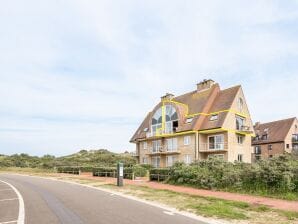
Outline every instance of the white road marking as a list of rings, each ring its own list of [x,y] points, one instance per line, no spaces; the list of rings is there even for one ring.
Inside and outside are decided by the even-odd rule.
[[[4,224],[17,223],[17,220],[13,220],[15,221],[2,222],[0,224]]]
[[[18,198],[12,198],[8,199],[1,199],[0,202],[7,201],[18,200]]]
[[[17,224],[24,224],[25,222],[25,210],[24,201],[22,196],[18,190],[11,184],[7,182],[0,180],[0,182],[1,182],[8,185],[9,186],[14,190],[18,197],[19,203],[19,212],[17,222]]]
[[[172,212],[168,211],[164,211],[162,212],[168,215],[173,216],[175,214]]]
[[[0,189],[0,191],[11,191],[13,189],[10,188],[8,189]]]

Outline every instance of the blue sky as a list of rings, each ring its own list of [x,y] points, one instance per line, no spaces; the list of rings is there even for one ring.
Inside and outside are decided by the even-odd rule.
[[[128,141],[148,111],[152,109],[164,93],[171,92],[178,95],[195,89],[195,84],[205,78],[212,78],[224,88],[239,84],[243,86],[253,120],[264,122],[298,115],[297,91],[298,81],[298,1],[172,1],[130,1],[74,0],[56,1],[10,0],[0,2],[0,153],[9,154],[25,152],[35,155],[51,154],[64,155],[83,149],[93,149],[106,148],[115,152],[132,151],[135,146]]]

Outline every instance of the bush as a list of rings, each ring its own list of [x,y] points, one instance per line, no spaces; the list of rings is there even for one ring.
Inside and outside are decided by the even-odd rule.
[[[169,168],[154,168],[149,170],[150,180],[164,181],[168,179],[171,169]]]
[[[293,156],[284,154],[267,160],[262,160],[254,164],[237,163],[230,163],[214,158],[197,162],[190,165],[186,165],[182,163],[177,163],[168,170],[166,171],[162,169],[152,169],[151,176],[151,180],[156,180],[158,172],[169,172],[168,183],[184,185],[190,185],[198,188],[227,190],[238,191],[254,192],[274,194],[278,194],[294,192],[298,193],[298,160]]]

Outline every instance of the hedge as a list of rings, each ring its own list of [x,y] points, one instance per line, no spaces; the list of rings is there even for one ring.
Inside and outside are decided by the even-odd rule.
[[[150,177],[150,180],[153,181],[166,181],[169,177],[169,173],[170,175],[171,169],[169,168],[152,168],[154,169],[150,169],[149,173]]]
[[[234,163],[227,162],[217,159],[210,159],[197,162],[190,165],[186,165],[182,163],[177,163],[172,167],[170,169],[168,179],[166,179],[168,183],[191,186],[198,188],[226,190],[252,192],[268,193],[272,194],[276,193],[279,194],[292,192],[296,194],[298,193],[298,159],[293,156],[284,154],[267,160],[261,160],[254,164]],[[156,176],[153,176],[152,180],[156,180]]]

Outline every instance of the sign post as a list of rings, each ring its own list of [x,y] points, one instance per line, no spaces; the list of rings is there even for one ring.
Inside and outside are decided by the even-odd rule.
[[[123,163],[120,163],[120,161],[117,165],[117,186],[123,186],[123,180],[124,172]]]

